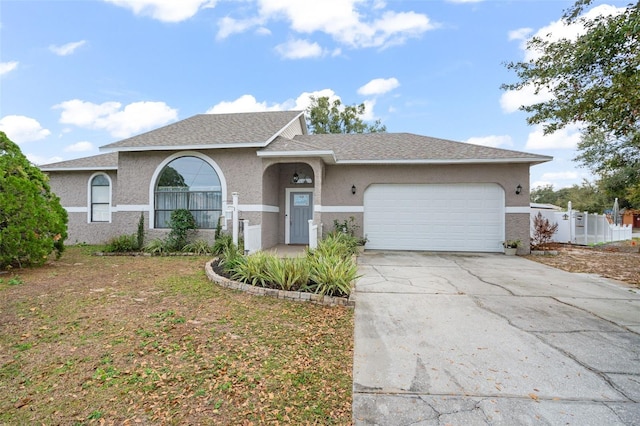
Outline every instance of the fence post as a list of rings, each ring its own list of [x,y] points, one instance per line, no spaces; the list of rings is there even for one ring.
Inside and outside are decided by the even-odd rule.
[[[250,242],[249,231],[249,220],[245,219],[242,220],[243,224],[243,237],[245,244],[244,250],[244,254],[247,255],[249,254],[248,243]]]
[[[575,236],[575,221],[573,217],[572,206],[572,202],[570,201],[569,200],[568,205],[567,212],[569,220],[569,243],[573,244],[574,243],[576,242],[574,238]]]
[[[589,245],[589,241],[588,224],[588,212],[586,211],[583,212],[584,216],[584,231],[585,245]]]
[[[233,209],[232,216],[233,230],[232,234],[233,242],[236,246],[238,245],[239,223],[238,200],[238,193],[233,191],[232,196],[232,201]]]
[[[311,218],[309,221],[308,219],[309,235],[309,249],[313,250],[317,248],[317,238],[318,240],[317,233],[318,235],[317,229],[319,228],[313,224],[313,220]]]

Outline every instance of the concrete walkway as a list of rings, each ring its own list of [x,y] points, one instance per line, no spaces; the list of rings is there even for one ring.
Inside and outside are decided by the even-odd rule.
[[[353,416],[355,425],[636,425],[640,424],[640,292],[615,282],[589,275],[568,273],[521,258],[492,254],[445,254],[398,252],[368,252],[359,258],[361,278],[356,286]]]

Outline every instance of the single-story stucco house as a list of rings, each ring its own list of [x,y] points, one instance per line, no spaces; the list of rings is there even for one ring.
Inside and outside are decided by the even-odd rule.
[[[354,217],[368,249],[499,252],[505,239],[521,239],[521,252],[528,252],[530,214],[529,199],[529,170],[532,165],[549,161],[551,157],[445,140],[406,133],[338,134],[309,135],[303,111],[271,112],[197,115],[154,130],[101,147],[103,154],[45,165],[40,168],[49,175],[51,187],[69,213],[69,244],[79,243],[100,244],[115,236],[135,233],[140,215],[144,214],[148,234],[151,238],[166,235],[171,211],[181,207],[191,210],[199,226],[199,237],[212,240],[219,216],[230,227],[228,210],[233,193],[238,193],[238,213],[252,225],[260,225],[260,247],[267,248],[280,244],[307,244],[309,240],[308,220],[313,219],[326,232],[333,229],[334,221]]]

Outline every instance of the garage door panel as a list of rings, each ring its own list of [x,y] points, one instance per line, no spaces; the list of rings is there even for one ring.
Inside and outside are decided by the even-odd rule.
[[[367,247],[371,249],[454,251],[502,251],[501,243],[504,238],[504,190],[496,184],[437,184],[387,185],[371,185],[365,192],[364,232],[369,240]]]

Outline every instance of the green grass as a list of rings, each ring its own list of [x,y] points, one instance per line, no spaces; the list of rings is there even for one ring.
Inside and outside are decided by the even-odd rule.
[[[93,257],[93,247],[70,247],[58,262],[42,268],[21,271],[22,286],[0,285],[0,346],[5,350],[0,356],[0,424],[86,424],[138,422],[145,424],[271,424],[276,422],[294,424],[350,424],[353,311],[259,297],[218,287],[207,280],[203,270],[207,257]]]

